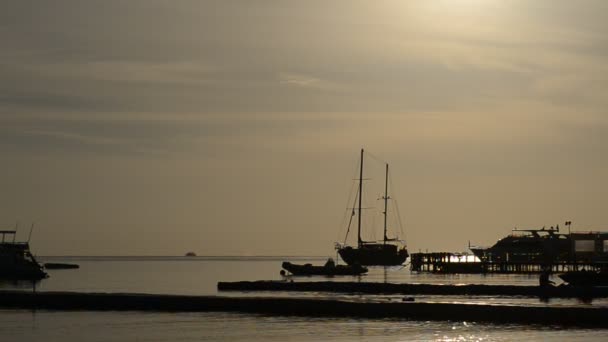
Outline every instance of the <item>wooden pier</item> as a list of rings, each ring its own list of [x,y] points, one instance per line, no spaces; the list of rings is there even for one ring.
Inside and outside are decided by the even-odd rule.
[[[522,262],[493,262],[471,261],[472,256],[458,253],[440,252],[432,253],[413,253],[411,256],[411,263],[410,270],[418,272],[445,273],[449,274],[462,273],[502,273],[525,274],[539,273],[549,267],[553,273],[558,273],[579,270],[601,270],[601,265],[595,263],[583,262],[564,262],[554,263],[550,265],[536,261]]]

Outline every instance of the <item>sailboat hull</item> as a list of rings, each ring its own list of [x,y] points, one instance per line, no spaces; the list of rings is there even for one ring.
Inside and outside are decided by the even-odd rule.
[[[397,246],[389,244],[366,244],[356,248],[348,246],[339,249],[338,252],[341,258],[349,265],[359,264],[365,266],[389,266],[402,265],[406,260],[409,255],[405,248],[398,249]]]

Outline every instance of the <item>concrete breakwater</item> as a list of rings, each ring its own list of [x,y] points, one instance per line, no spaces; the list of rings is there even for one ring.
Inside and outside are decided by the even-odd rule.
[[[566,286],[552,287],[501,285],[454,285],[378,283],[370,282],[296,282],[276,281],[241,281],[239,282],[218,282],[218,290],[223,291],[275,291],[318,292],[351,293],[376,294],[414,294],[437,295],[483,295],[516,296],[551,297],[562,298],[593,298],[608,297],[608,288],[596,287],[585,288]]]
[[[272,315],[292,315],[322,317],[389,318],[400,318],[416,320],[442,320],[505,323],[540,324],[608,328],[608,308],[491,305],[378,301],[355,301],[313,298],[241,297],[162,295],[143,294],[47,292],[0,291],[0,308],[25,309],[115,311],[214,312],[236,312]]]

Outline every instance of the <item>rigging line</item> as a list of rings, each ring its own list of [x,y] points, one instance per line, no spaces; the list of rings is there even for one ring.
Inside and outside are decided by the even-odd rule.
[[[354,186],[351,185],[349,193],[347,200],[346,209],[344,212],[344,213],[340,226],[340,230],[337,241],[340,237],[345,226],[345,223],[347,219],[347,215],[349,215],[348,206],[350,204],[353,192],[353,190]],[[349,225],[350,227],[350,223],[349,221]]]
[[[350,229],[352,222],[352,220],[355,215],[354,209],[352,209],[351,215],[349,221],[349,223],[347,229],[346,235],[345,235],[343,244],[346,244],[346,240],[347,240]],[[354,199],[353,208],[356,205],[357,197],[356,195]],[[357,195],[358,193],[358,187],[357,189]]]
[[[369,209],[377,209],[374,205],[376,201],[371,199],[373,198],[370,194],[370,192],[369,187],[364,187],[363,190],[365,198],[362,209],[364,208]],[[368,235],[370,230],[373,232],[374,227],[370,225],[370,219],[372,224],[376,214],[375,215],[375,210],[370,210],[369,213],[367,211],[361,227],[366,226],[368,231]]]
[[[395,213],[396,213],[399,226],[400,233],[402,234],[404,240],[406,237],[404,226],[401,217],[401,215],[397,199],[394,194],[396,193],[394,189],[395,189],[393,182],[392,178],[393,179],[391,171],[389,169],[389,186],[391,190],[392,198],[390,198],[394,201]]]
[[[351,215],[347,229],[347,231],[343,241],[344,246],[345,245],[347,240],[348,235],[350,231],[351,223],[352,225],[352,219],[354,216],[355,215]]]
[[[377,233],[376,225],[378,216],[377,215],[373,215],[371,219],[371,230],[370,228],[371,233],[370,236],[372,241],[378,241],[376,233]]]
[[[357,188],[357,192],[359,188],[354,186],[354,182],[352,182],[350,187],[349,194],[347,198],[347,205],[346,203],[347,210],[345,210],[341,223],[339,227],[340,227],[337,238],[338,242],[345,226],[346,218],[347,220],[347,215],[349,214],[348,207],[352,197],[354,187],[355,188]],[[356,177],[357,173],[358,173],[360,160],[358,158],[357,160],[356,167],[354,171],[354,175],[351,179]],[[352,221],[352,215],[349,217],[351,218],[349,224],[347,228],[346,236],[348,236],[348,232],[350,228],[350,225]],[[356,201],[356,197],[355,195],[355,199]]]
[[[364,223],[367,228],[367,236],[366,241],[375,241],[376,239],[378,217],[380,216],[379,213],[378,208],[374,206],[376,200],[371,198],[373,197],[369,195],[369,190],[366,188],[364,188],[364,192],[367,200],[365,204],[367,206],[361,209],[373,209],[375,210],[370,210],[369,214],[365,218]]]
[[[406,237],[406,236],[403,223],[402,224],[401,216],[398,203],[397,204],[397,200],[394,200],[395,204],[396,211],[397,215],[398,222],[399,224],[400,232],[403,236],[403,240],[407,240]]]
[[[381,163],[382,164],[386,164],[386,161],[370,152],[366,150],[366,155],[377,162]]]

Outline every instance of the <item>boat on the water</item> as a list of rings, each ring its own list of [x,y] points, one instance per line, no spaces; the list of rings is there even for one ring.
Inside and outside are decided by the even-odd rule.
[[[44,268],[47,269],[78,269],[79,267],[79,265],[77,264],[61,263],[44,263]]]
[[[470,251],[483,262],[496,263],[514,262],[547,264],[556,263],[571,263],[604,264],[608,261],[608,232],[560,232],[559,225],[555,227],[536,229],[514,229],[511,234],[499,240],[492,246],[487,248],[470,246]],[[569,226],[571,222],[567,221],[565,225]]]
[[[188,252],[184,255],[187,257],[195,257],[197,256],[195,252]]]
[[[368,272],[367,268],[357,264],[353,265],[336,265],[331,257],[323,266],[315,266],[309,263],[302,265],[289,262],[282,262],[282,268],[294,275],[298,276],[299,275],[309,276],[314,275],[333,276],[348,275],[360,275]]]
[[[356,264],[370,266],[378,265],[383,266],[403,265],[409,255],[406,247],[404,243],[396,238],[389,238],[387,234],[388,201],[390,198],[388,194],[389,168],[389,164],[385,164],[385,190],[382,198],[384,202],[384,229],[383,240],[379,241],[364,241],[361,236],[362,224],[363,171],[364,150],[361,149],[359,177],[359,182],[357,194],[358,205],[357,210],[358,221],[357,228],[357,246],[349,246],[344,243],[339,243],[335,245],[341,258],[349,265],[354,265]],[[353,217],[355,212],[353,209]]]
[[[47,273],[43,271],[43,267],[38,262],[30,250],[29,242],[15,242],[17,230],[2,230],[0,233],[1,238],[0,245],[0,279],[23,280],[39,280],[48,277]]]
[[[583,270],[578,271],[572,271],[563,273],[558,275],[561,279],[570,285],[575,286],[608,286],[608,272],[599,271]]]

